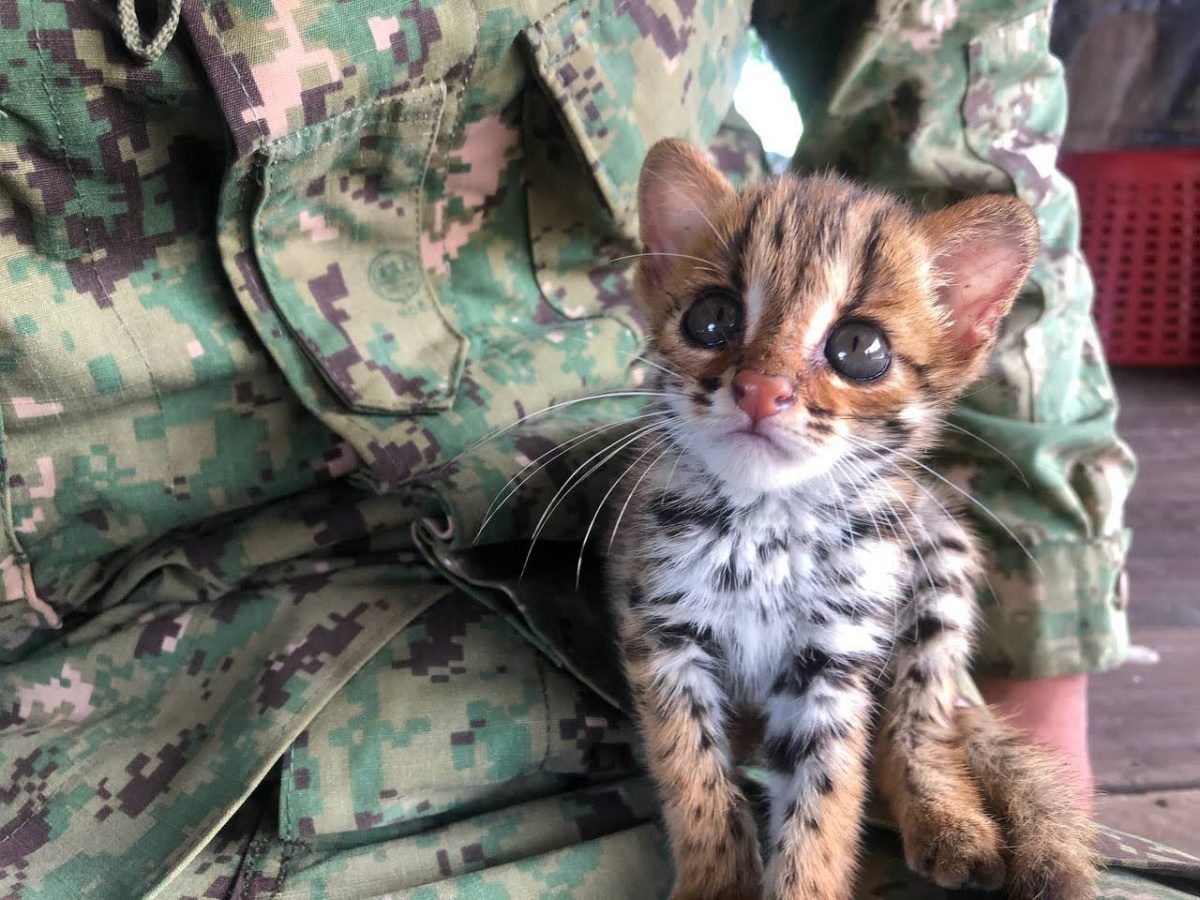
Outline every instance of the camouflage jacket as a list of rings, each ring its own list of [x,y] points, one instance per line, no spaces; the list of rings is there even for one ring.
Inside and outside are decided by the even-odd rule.
[[[185,0],[179,29],[161,57],[142,65],[120,41],[117,10],[109,3],[18,0],[0,11],[0,435],[0,897],[226,896],[236,872],[241,896],[373,896],[430,883],[508,866],[513,897],[577,886],[581,896],[622,896],[597,841],[662,889],[662,845],[646,838],[653,806],[638,770],[595,578],[574,583],[579,544],[603,491],[592,478],[564,497],[520,580],[532,532],[570,473],[619,433],[641,404],[640,327],[629,311],[637,175],[645,149],[666,134],[695,140],[737,181],[763,174],[758,139],[729,109],[752,17],[796,94],[807,127],[796,168],[836,167],[931,203],[978,190],[1016,190],[1039,211],[1045,249],[988,376],[962,406],[943,457],[944,470],[986,502],[1032,554],[981,517],[993,556],[980,667],[1017,674],[1054,674],[1115,665],[1125,649],[1122,506],[1134,467],[1113,431],[1115,403],[1092,323],[1073,190],[1053,166],[1065,110],[1061,70],[1047,52],[1049,10],[1044,0],[808,5],[634,0],[382,2],[378,0]],[[334,891],[330,872],[358,871]],[[548,465],[511,482],[529,461]]]

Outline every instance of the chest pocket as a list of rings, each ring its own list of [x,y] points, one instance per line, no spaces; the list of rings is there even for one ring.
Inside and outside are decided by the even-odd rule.
[[[463,366],[467,340],[449,323],[427,278],[420,254],[422,184],[445,105],[445,85],[436,83],[355,110],[266,143],[262,148],[262,194],[252,223],[255,251],[274,306],[295,340],[348,409],[370,413],[409,413],[449,408]]]

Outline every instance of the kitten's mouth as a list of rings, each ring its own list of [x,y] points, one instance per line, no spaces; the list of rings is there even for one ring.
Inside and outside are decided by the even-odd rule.
[[[790,456],[787,447],[776,438],[753,426],[745,426],[732,432],[731,436],[738,442],[744,445],[748,445],[757,449],[766,449],[779,456]]]

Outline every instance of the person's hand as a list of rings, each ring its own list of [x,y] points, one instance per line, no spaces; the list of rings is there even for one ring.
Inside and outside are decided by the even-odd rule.
[[[1034,740],[1056,752],[1077,779],[1082,800],[1086,809],[1091,810],[1094,784],[1088,748],[1087,674],[1081,674],[1062,677],[1021,680],[1014,679],[979,677],[976,682],[986,702],[994,706],[1016,726],[1026,731]]]

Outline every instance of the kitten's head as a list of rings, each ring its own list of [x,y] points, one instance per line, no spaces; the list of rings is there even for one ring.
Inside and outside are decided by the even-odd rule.
[[[981,196],[932,214],[918,215],[895,198],[831,177],[776,180],[739,194],[694,146],[668,139],[653,147],[642,170],[639,198],[642,237],[647,254],[640,262],[636,294],[649,322],[650,346],[664,369],[663,383],[682,438],[711,472],[733,490],[757,493],[789,489],[827,474],[843,473],[890,450],[912,455],[927,448],[954,399],[979,375],[995,342],[998,329],[1036,257],[1039,239],[1036,218],[1026,205],[1012,197]]]

